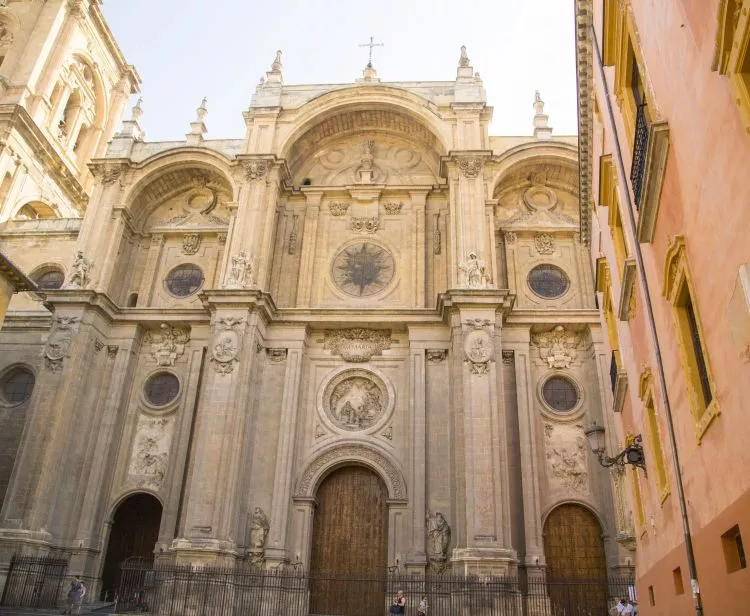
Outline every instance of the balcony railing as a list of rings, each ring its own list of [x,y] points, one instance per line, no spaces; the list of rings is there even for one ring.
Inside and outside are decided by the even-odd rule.
[[[646,167],[646,155],[648,146],[649,132],[649,126],[645,111],[646,104],[643,103],[637,106],[635,131],[630,179],[632,184],[636,209],[640,209],[641,198],[643,190],[643,184]]]

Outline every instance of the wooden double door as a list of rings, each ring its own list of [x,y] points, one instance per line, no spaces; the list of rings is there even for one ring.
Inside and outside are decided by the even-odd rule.
[[[365,616],[383,616],[386,611],[386,580],[388,549],[388,520],[387,489],[380,477],[369,469],[359,466],[347,466],[336,470],[326,477],[316,493],[317,507],[314,515],[310,573],[311,577],[310,614]]]

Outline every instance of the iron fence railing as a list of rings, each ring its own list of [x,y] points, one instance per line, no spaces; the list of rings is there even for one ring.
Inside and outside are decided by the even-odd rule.
[[[414,616],[421,597],[426,597],[429,616],[475,615],[480,616],[598,616],[607,612],[616,597],[632,596],[634,585],[632,578],[611,578],[596,580],[553,580],[522,575],[514,577],[398,574],[367,576],[311,575],[293,571],[264,571],[242,567],[226,568],[158,565],[152,569],[123,565],[117,613],[144,611],[161,616],[222,616],[226,615],[301,616],[316,614],[351,616],[385,616],[397,591],[402,589],[407,599],[406,616]]]
[[[631,171],[630,177],[633,189],[634,201],[637,210],[639,210],[642,196],[644,179],[646,168],[646,157],[648,145],[649,133],[649,126],[645,111],[646,103],[637,105],[635,130]]]
[[[0,604],[1,606],[39,608],[57,608],[64,592],[68,563],[67,559],[31,556],[14,556],[11,560],[7,577]]]

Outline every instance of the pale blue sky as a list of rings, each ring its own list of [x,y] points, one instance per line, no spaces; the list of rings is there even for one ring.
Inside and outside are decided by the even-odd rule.
[[[260,76],[269,70],[276,49],[283,50],[283,75],[285,84],[354,82],[367,62],[367,49],[357,47],[372,35],[386,46],[374,50],[374,65],[383,81],[454,80],[460,45],[465,44],[475,70],[481,74],[494,115],[491,135],[522,135],[531,133],[534,89],[540,89],[555,135],[577,133],[573,0],[380,0],[375,2],[336,0],[268,0],[105,0],[103,11],[128,62],[135,65],[143,80],[144,114],[141,120],[148,140],[182,139],[203,96],[208,97],[207,138],[240,138],[244,136],[243,110],[247,108]]]

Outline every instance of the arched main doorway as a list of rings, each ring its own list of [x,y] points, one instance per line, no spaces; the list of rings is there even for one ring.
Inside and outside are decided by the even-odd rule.
[[[120,569],[122,562],[131,557],[138,557],[149,560],[153,560],[153,551],[158,538],[162,512],[162,505],[153,495],[142,493],[137,493],[124,500],[117,508],[114,515],[102,575],[102,593],[118,589],[120,581]]]
[[[600,524],[592,512],[583,506],[574,504],[567,504],[556,507],[548,516],[544,526],[544,546],[547,565],[547,579],[554,583],[549,586],[550,599],[554,607],[567,614],[607,613],[607,572],[604,546]]]
[[[363,466],[347,466],[333,471],[321,484],[316,494],[317,508],[314,516],[310,572],[312,577],[309,614],[367,616],[382,616],[385,609],[385,575],[387,568],[388,511],[386,486],[377,474]]]

